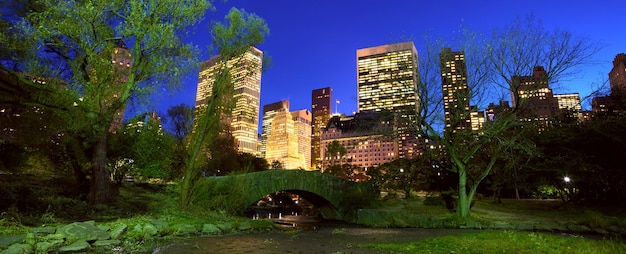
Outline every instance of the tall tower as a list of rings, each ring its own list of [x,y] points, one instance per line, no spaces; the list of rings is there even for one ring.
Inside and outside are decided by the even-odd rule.
[[[263,106],[262,130],[261,139],[261,144],[260,151],[263,158],[266,158],[266,153],[267,141],[272,132],[272,121],[277,113],[283,111],[289,111],[289,101],[285,100],[269,104]],[[272,161],[267,161],[270,163]]]
[[[626,54],[621,53],[615,56],[613,63],[613,67],[609,74],[609,79],[611,90],[611,95],[615,96],[620,97],[626,96]]]
[[[281,163],[285,169],[310,169],[310,164],[311,124],[311,114],[309,110],[304,110],[289,112],[289,108],[278,108],[271,119],[268,128],[270,129],[265,144],[265,159],[270,163],[277,161]]]
[[[260,155],[258,150],[258,125],[260,105],[260,94],[261,80],[262,58],[263,52],[253,47],[252,46],[243,56],[228,60],[226,64],[230,70],[234,86],[233,103],[233,107],[230,115],[224,117],[223,121],[229,123],[231,132],[234,138],[240,152],[250,153],[256,155]],[[196,97],[196,107],[205,104],[211,95],[217,69],[222,61],[221,56],[216,56],[202,64],[199,76],[198,87]]]
[[[399,158],[407,158],[417,154],[417,137],[409,129],[415,120],[412,116],[419,112],[418,79],[418,69],[417,52],[412,42],[402,42],[404,43],[391,44],[357,50],[358,111],[381,111],[385,110],[395,113],[398,123],[395,127],[397,131],[398,149],[397,154]]]
[[[449,48],[443,48],[440,57],[442,87],[442,91],[444,106],[445,128],[453,131],[471,128],[472,124],[472,119],[470,115],[470,96],[467,81],[467,74],[464,51],[454,52]]]
[[[294,132],[298,140],[298,147],[297,149],[299,154],[304,157],[304,165],[301,167],[306,170],[311,170],[311,136],[312,126],[311,128],[312,116],[311,111],[304,109],[296,111],[290,113],[294,122]]]
[[[329,86],[325,88],[317,89],[312,91],[312,112],[313,120],[311,125],[312,129],[311,144],[311,165],[314,170],[321,170],[322,164],[321,149],[320,151],[322,129],[326,127],[326,125],[330,119],[332,110],[331,111],[332,99],[332,90]]]

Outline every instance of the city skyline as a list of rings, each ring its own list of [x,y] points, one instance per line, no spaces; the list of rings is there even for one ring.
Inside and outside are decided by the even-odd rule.
[[[468,3],[453,4],[464,12],[452,18],[444,19],[432,13],[448,8],[451,3],[414,3],[410,1],[402,1],[381,5],[371,1],[366,1],[358,5],[340,2],[287,2],[283,1],[249,2],[236,0],[225,3],[216,3],[217,12],[208,13],[205,21],[194,30],[195,34],[192,38],[201,49],[206,48],[208,40],[207,27],[211,20],[222,21],[224,13],[234,6],[258,15],[266,20],[270,29],[266,42],[257,47],[272,58],[271,65],[262,75],[260,106],[283,100],[289,100],[293,110],[310,109],[310,94],[312,90],[327,87],[333,88],[333,101],[341,101],[333,111],[350,115],[357,111],[357,87],[355,57],[358,49],[410,40],[415,42],[419,57],[424,48],[422,36],[427,34],[439,37],[454,36],[460,26],[486,33],[511,21],[517,16],[534,15],[548,31],[556,28],[568,30],[579,36],[587,36],[605,47],[589,62],[594,64],[583,68],[579,76],[554,84],[555,93],[579,93],[583,99],[590,94],[592,83],[598,84],[607,80],[615,55],[626,51],[626,35],[612,31],[611,26],[619,21],[616,9],[607,4],[581,7],[566,4],[562,2],[513,4],[496,2],[486,3],[479,8]],[[169,106],[181,104],[193,105],[198,72],[185,80],[185,85],[173,96],[161,90],[156,96],[160,102],[135,111],[154,111],[165,112]],[[201,60],[208,60],[211,56],[204,50]],[[583,109],[590,109],[589,102],[583,102]],[[409,15],[417,12],[424,15]]]

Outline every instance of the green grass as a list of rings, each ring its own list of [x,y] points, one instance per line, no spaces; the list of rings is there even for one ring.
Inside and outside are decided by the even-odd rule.
[[[563,236],[548,234],[529,232],[493,231],[487,231],[454,236],[450,236],[431,238],[416,242],[405,244],[371,244],[367,247],[381,250],[408,253],[516,253],[584,253],[626,253],[626,245],[622,242],[606,240],[593,240],[580,237]]]

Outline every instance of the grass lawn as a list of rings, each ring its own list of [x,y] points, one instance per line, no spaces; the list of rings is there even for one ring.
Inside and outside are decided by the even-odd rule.
[[[559,235],[529,232],[495,231],[483,231],[485,232],[472,233],[456,236],[450,236],[431,238],[420,241],[407,244],[371,244],[367,247],[381,250],[405,253],[518,253],[561,253],[565,254],[578,253],[626,253],[626,245],[620,241],[585,239],[581,237],[563,236]]]

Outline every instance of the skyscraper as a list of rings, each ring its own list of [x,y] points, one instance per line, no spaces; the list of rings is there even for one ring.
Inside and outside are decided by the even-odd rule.
[[[312,129],[311,146],[311,165],[314,170],[321,170],[321,164],[322,160],[320,151],[322,128],[325,128],[331,116],[332,94],[332,90],[329,86],[325,88],[317,89],[312,91],[312,112],[313,120],[311,125]]]
[[[279,112],[284,111],[289,111],[289,101],[285,100],[265,105],[263,107],[261,142],[260,152],[263,158],[266,158],[266,152],[267,142],[268,138],[271,134],[272,129],[271,125],[275,115]],[[270,162],[272,161],[267,161]]]
[[[260,103],[261,71],[262,65],[262,51],[252,47],[241,57],[227,60],[226,64],[230,70],[234,87],[233,102],[233,106],[230,116],[224,116],[223,122],[229,123],[231,133],[234,138],[240,152],[244,152],[259,155],[258,142],[258,126]],[[216,70],[222,62],[221,56],[216,56],[202,64],[199,76],[198,87],[196,97],[196,107],[205,104],[211,95],[215,80]]]
[[[626,96],[626,54],[620,53],[614,58],[612,70],[609,73],[609,79],[611,90],[612,96]]]
[[[470,116],[470,96],[467,81],[467,74],[464,51],[454,52],[449,48],[443,48],[440,57],[442,88],[444,106],[445,128],[450,128],[454,131],[463,129],[467,129],[474,125]],[[475,111],[473,115],[479,114]]]
[[[418,77],[418,69],[417,52],[412,42],[402,42],[404,43],[391,44],[357,50],[358,111],[389,111],[397,115],[396,123],[397,143],[398,147],[397,154],[399,158],[411,157],[417,153],[417,137],[409,130],[415,120],[412,116],[419,112],[419,97],[417,93]]]
[[[568,117],[572,117],[582,122],[582,109],[581,104],[580,97],[578,93],[571,93],[569,94],[554,94],[553,96],[557,101],[558,107],[561,113],[566,113]]]
[[[117,40],[116,45],[114,49],[111,57],[113,66],[112,70],[113,70],[114,85],[110,89],[112,88],[111,95],[114,98],[118,98],[120,95],[122,89],[122,85],[127,81],[133,64],[133,59],[130,53],[130,51],[122,40]],[[114,113],[114,116],[110,126],[109,127],[109,132],[115,132],[121,128],[124,116],[125,106],[123,106]]]
[[[307,110],[302,110],[290,112],[286,100],[280,102],[271,104],[264,106],[264,119],[268,123],[263,126],[266,131],[265,148],[265,159],[271,164],[275,161],[280,162],[285,169],[303,169],[310,170],[311,119],[311,113]],[[274,116],[269,117],[267,113],[269,113]]]
[[[529,120],[544,120],[555,115],[558,111],[558,105],[557,101],[554,97],[548,83],[547,74],[543,66],[534,67],[532,76],[516,76],[512,77],[512,84],[516,87],[516,91],[511,91],[511,96],[513,103],[513,107],[517,108],[519,117]]]

